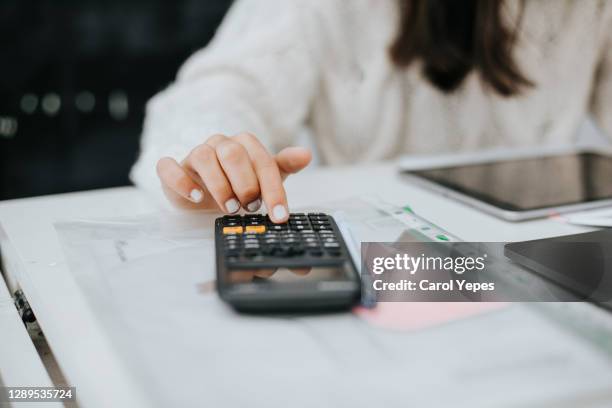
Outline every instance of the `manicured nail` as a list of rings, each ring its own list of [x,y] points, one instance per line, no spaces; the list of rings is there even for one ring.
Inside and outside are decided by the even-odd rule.
[[[239,202],[235,199],[233,198],[227,201],[226,201],[225,205],[227,212],[232,214],[233,213],[237,212],[239,210],[240,206]]]
[[[248,204],[247,205],[247,210],[250,212],[254,212],[258,210],[261,206],[261,201],[260,199],[256,199],[256,200]]]
[[[287,215],[287,211],[285,207],[282,205],[276,205],[273,209],[272,213],[275,220],[280,221],[285,219]]]
[[[199,203],[202,201],[203,197],[203,193],[201,190],[197,189],[193,189],[190,193],[190,199],[195,203]]]

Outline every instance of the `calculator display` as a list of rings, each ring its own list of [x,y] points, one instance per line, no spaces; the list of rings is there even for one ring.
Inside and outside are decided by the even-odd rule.
[[[242,270],[228,270],[228,282],[233,283],[253,283],[258,284],[289,283],[310,282],[329,281],[344,280],[348,278],[347,269],[338,267],[322,267],[300,268],[268,268],[264,269]]]

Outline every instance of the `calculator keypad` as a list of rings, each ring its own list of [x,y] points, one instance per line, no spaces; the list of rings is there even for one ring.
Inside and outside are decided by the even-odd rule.
[[[242,216],[238,215],[226,215],[221,220],[221,226],[224,254],[228,262],[237,262],[241,260],[254,260],[267,258],[310,257],[319,259],[323,257],[331,258],[340,257],[342,253],[341,245],[327,215],[322,213],[295,213],[290,215],[288,222],[281,224],[274,224],[266,215],[254,214]]]

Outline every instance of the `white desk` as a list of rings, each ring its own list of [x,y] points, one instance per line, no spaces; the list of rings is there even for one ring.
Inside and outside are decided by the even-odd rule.
[[[0,224],[14,250],[4,254],[6,266],[22,287],[66,377],[76,387],[80,402],[85,406],[147,406],[150,402],[146,391],[136,387],[101,327],[95,323],[86,301],[71,277],[52,223],[62,219],[132,215],[156,211],[160,208],[144,194],[133,188],[118,188],[113,189],[0,202]],[[513,241],[580,232],[580,228],[548,220],[541,220],[516,224],[509,224],[477,211],[407,184],[398,177],[392,165],[312,169],[289,179],[287,185],[290,206],[308,206],[367,193],[376,194],[400,205],[408,203],[421,215],[465,240],[480,241]]]

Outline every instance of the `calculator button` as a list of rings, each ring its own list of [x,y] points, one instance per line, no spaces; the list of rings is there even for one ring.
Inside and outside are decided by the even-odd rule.
[[[237,256],[227,256],[226,260],[227,260],[228,263],[236,263],[240,260],[239,259]]]
[[[254,233],[261,234],[266,232],[266,227],[263,225],[247,225],[246,228],[246,232],[249,233]]]
[[[308,254],[312,256],[319,257],[323,255],[322,251],[319,249],[308,249]]]
[[[290,254],[290,248],[286,246],[280,246],[275,249],[275,255],[280,257],[287,256]]]
[[[292,246],[290,249],[290,253],[293,255],[302,255],[304,252],[304,248],[301,246]]]
[[[240,225],[242,222],[242,218],[241,220],[240,216],[224,216],[222,219],[222,224],[225,225],[236,224]]]
[[[243,227],[241,226],[228,226],[223,228],[223,234],[241,234],[243,231]]]
[[[236,247],[237,248],[226,248],[225,252],[226,256],[236,256],[239,254],[240,250],[240,249]]]
[[[338,248],[341,246],[338,243],[334,242],[327,242],[323,244],[324,249],[325,248]]]
[[[263,246],[262,253],[265,255],[274,255],[275,251],[276,248],[273,246],[265,246],[264,248]]]

